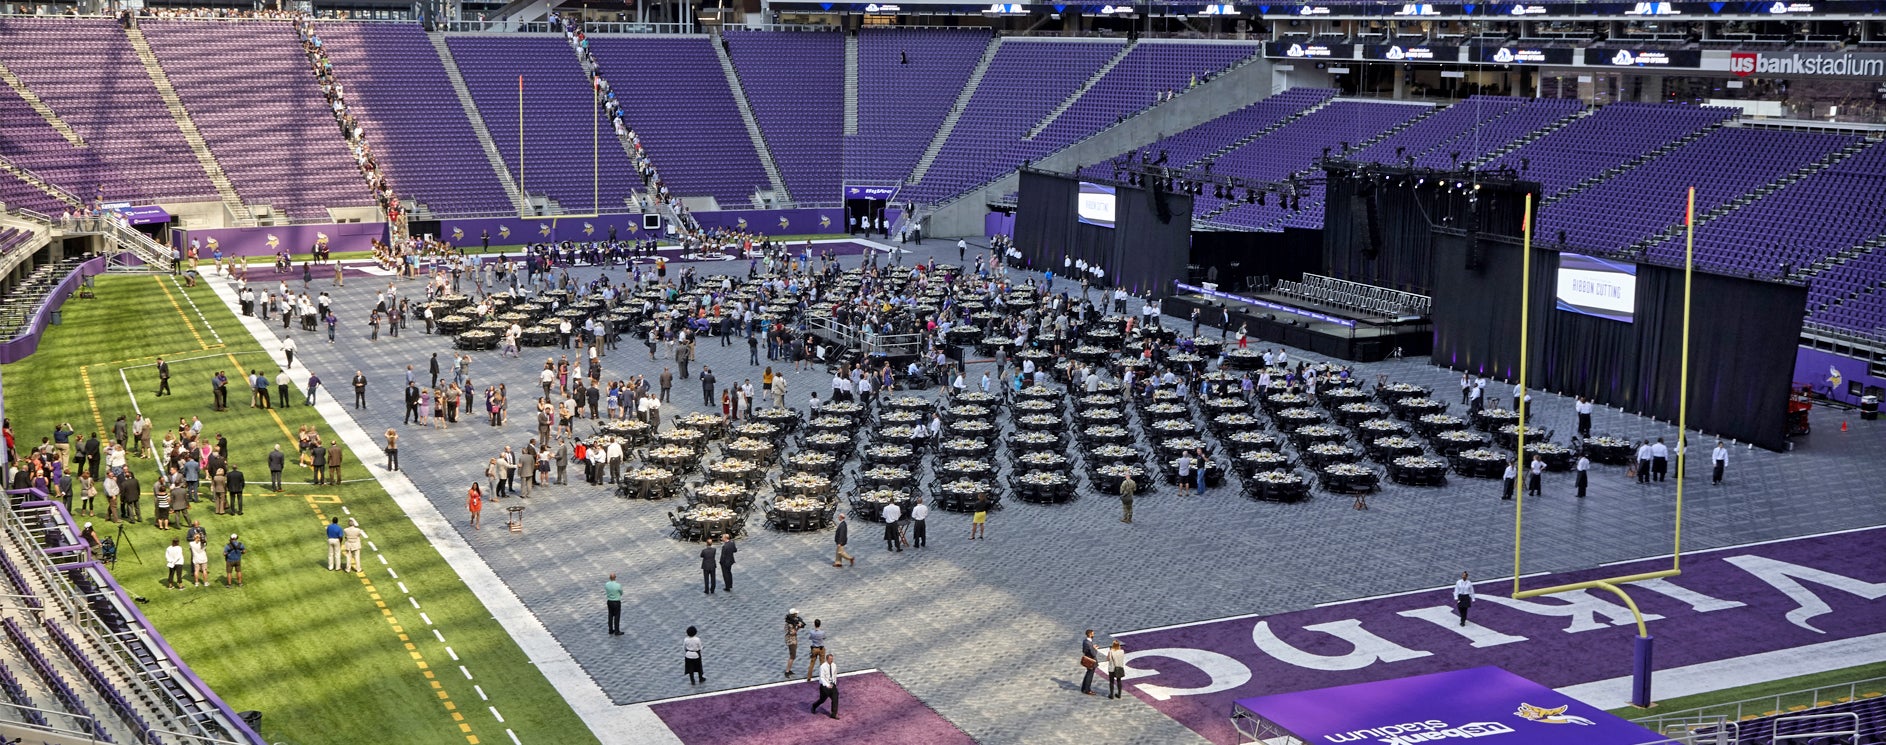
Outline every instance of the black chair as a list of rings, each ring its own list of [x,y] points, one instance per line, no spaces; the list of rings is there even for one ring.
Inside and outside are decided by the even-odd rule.
[[[668,511],[667,516],[672,528],[671,535],[677,538],[682,538],[686,531],[672,511]]]

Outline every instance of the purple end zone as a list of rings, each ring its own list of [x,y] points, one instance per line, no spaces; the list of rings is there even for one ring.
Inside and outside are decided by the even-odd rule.
[[[1163,630],[1121,634],[1129,655],[1128,691],[1215,743],[1236,742],[1228,718],[1235,701],[1251,697],[1378,681],[1481,666],[1497,666],[1554,689],[1630,677],[1636,624],[1618,598],[1599,589],[1513,601],[1511,580],[1480,583],[1465,627],[1455,618],[1451,587],[1266,616],[1222,620]],[[1812,645],[1886,639],[1886,545],[1886,529],[1876,529],[1686,554],[1680,576],[1624,586],[1644,614],[1654,640],[1656,674],[1763,653],[1803,652]],[[1527,589],[1669,569],[1667,558],[1525,579]],[[1596,703],[1607,706],[1627,704],[1624,696]],[[1450,579],[1443,568],[1436,581]]]
[[[651,708],[686,745],[828,745],[835,742],[850,745],[973,745],[974,741],[881,672],[869,671],[841,676],[839,686],[841,701],[838,720],[808,711],[819,695],[816,684],[802,682],[734,690],[725,693],[653,704]]]

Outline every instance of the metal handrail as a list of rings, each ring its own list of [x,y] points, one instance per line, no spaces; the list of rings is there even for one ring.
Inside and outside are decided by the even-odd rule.
[[[1844,700],[1849,701],[1861,698],[1860,691],[1862,687],[1886,687],[1886,677],[1874,677],[1843,684],[1805,689],[1733,702],[1666,713],[1632,720],[1632,722],[1661,732],[1661,723],[1705,716],[1720,715],[1732,722],[1763,716],[1786,710],[1785,701],[1805,699],[1815,702]]]
[[[1680,720],[1666,720],[1658,732],[1693,745],[1732,745],[1739,740],[1739,725],[1721,714]]]
[[[49,724],[41,725],[0,714],[0,721],[9,726],[39,732],[47,732],[59,735],[62,740],[70,742],[100,742],[93,733],[102,731],[101,723],[98,718],[65,711],[26,706],[0,698],[0,707],[22,711],[30,711],[76,721],[90,722],[93,728],[91,732],[81,732],[67,729]]]
[[[1858,714],[1853,712],[1830,712],[1819,714],[1807,714],[1778,718],[1774,723],[1774,731],[1778,732],[1784,722],[1803,722],[1813,720],[1851,720],[1852,726],[1846,729],[1831,729],[1798,733],[1775,734],[1771,737],[1773,743],[1832,736],[1855,736],[1859,734],[1860,720]]]

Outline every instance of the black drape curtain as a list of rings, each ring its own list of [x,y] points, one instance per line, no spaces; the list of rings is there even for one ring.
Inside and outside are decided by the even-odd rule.
[[[1437,227],[1471,231],[1490,236],[1518,236],[1521,230],[1525,193],[1538,191],[1537,185],[1528,182],[1475,189],[1471,183],[1446,179],[1431,173],[1410,172],[1372,173],[1333,168],[1327,171],[1324,241],[1324,262],[1327,273],[1338,278],[1420,294],[1436,294],[1432,229]]]
[[[1078,181],[1026,170],[1020,174],[1014,237],[1015,246],[1023,254],[1025,265],[1042,267],[1051,253],[1055,258],[1055,266],[1059,265],[1059,256],[1069,248],[1077,219]]]
[[[1026,268],[1052,271],[1077,283],[1079,277],[1068,274],[1067,261],[1081,261],[1101,267],[1106,273],[1101,286],[1119,285],[1133,293],[1153,292],[1156,298],[1170,294],[1173,280],[1184,279],[1189,251],[1192,200],[1190,196],[1123,187],[1117,188],[1116,227],[1110,228],[1078,222],[1079,179],[1039,172],[1022,171],[1017,202],[1015,242]]]
[[[1682,269],[1638,264],[1636,317],[1630,324],[1556,309],[1554,294],[1560,254],[1535,246],[1532,268],[1531,388],[1589,396],[1600,403],[1670,421],[1678,419],[1683,326],[1684,276]],[[1777,450],[1785,447],[1787,401],[1806,298],[1804,287],[1696,272],[1691,297],[1689,426]],[[1436,232],[1435,364],[1507,380],[1517,380],[1522,257],[1519,245],[1482,239],[1483,269],[1468,269],[1466,259],[1470,249],[1466,237]]]
[[[1270,281],[1283,280],[1300,281],[1304,273],[1323,273],[1323,235],[1321,230],[1285,228],[1282,233],[1270,232],[1215,231],[1192,233],[1190,264],[1198,266],[1201,274],[1213,267],[1217,268],[1219,289],[1228,292],[1243,292],[1248,289],[1247,278],[1267,277]]]

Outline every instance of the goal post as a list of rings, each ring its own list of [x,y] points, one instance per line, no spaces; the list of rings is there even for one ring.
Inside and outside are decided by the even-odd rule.
[[[1686,440],[1695,226],[1695,187],[1687,190],[1684,217],[1686,234],[1683,313],[1678,390],[1678,442],[1676,461],[1673,549],[1669,569],[1533,589],[1522,589],[1522,548],[1525,489],[1523,477],[1514,479],[1515,521],[1513,548],[1513,591],[1510,597],[1521,599],[1594,589],[1607,591],[1619,597],[1635,619],[1638,635],[1634,643],[1632,705],[1642,708],[1652,707],[1651,691],[1653,638],[1649,635],[1642,613],[1622,586],[1628,583],[1678,576],[1681,572],[1683,499],[1688,449]],[[1517,400],[1516,458],[1522,459],[1515,470],[1524,468],[1528,405],[1529,350],[1532,241],[1534,231],[1533,194],[1527,193],[1522,221],[1522,272],[1521,283],[1519,389]]]

